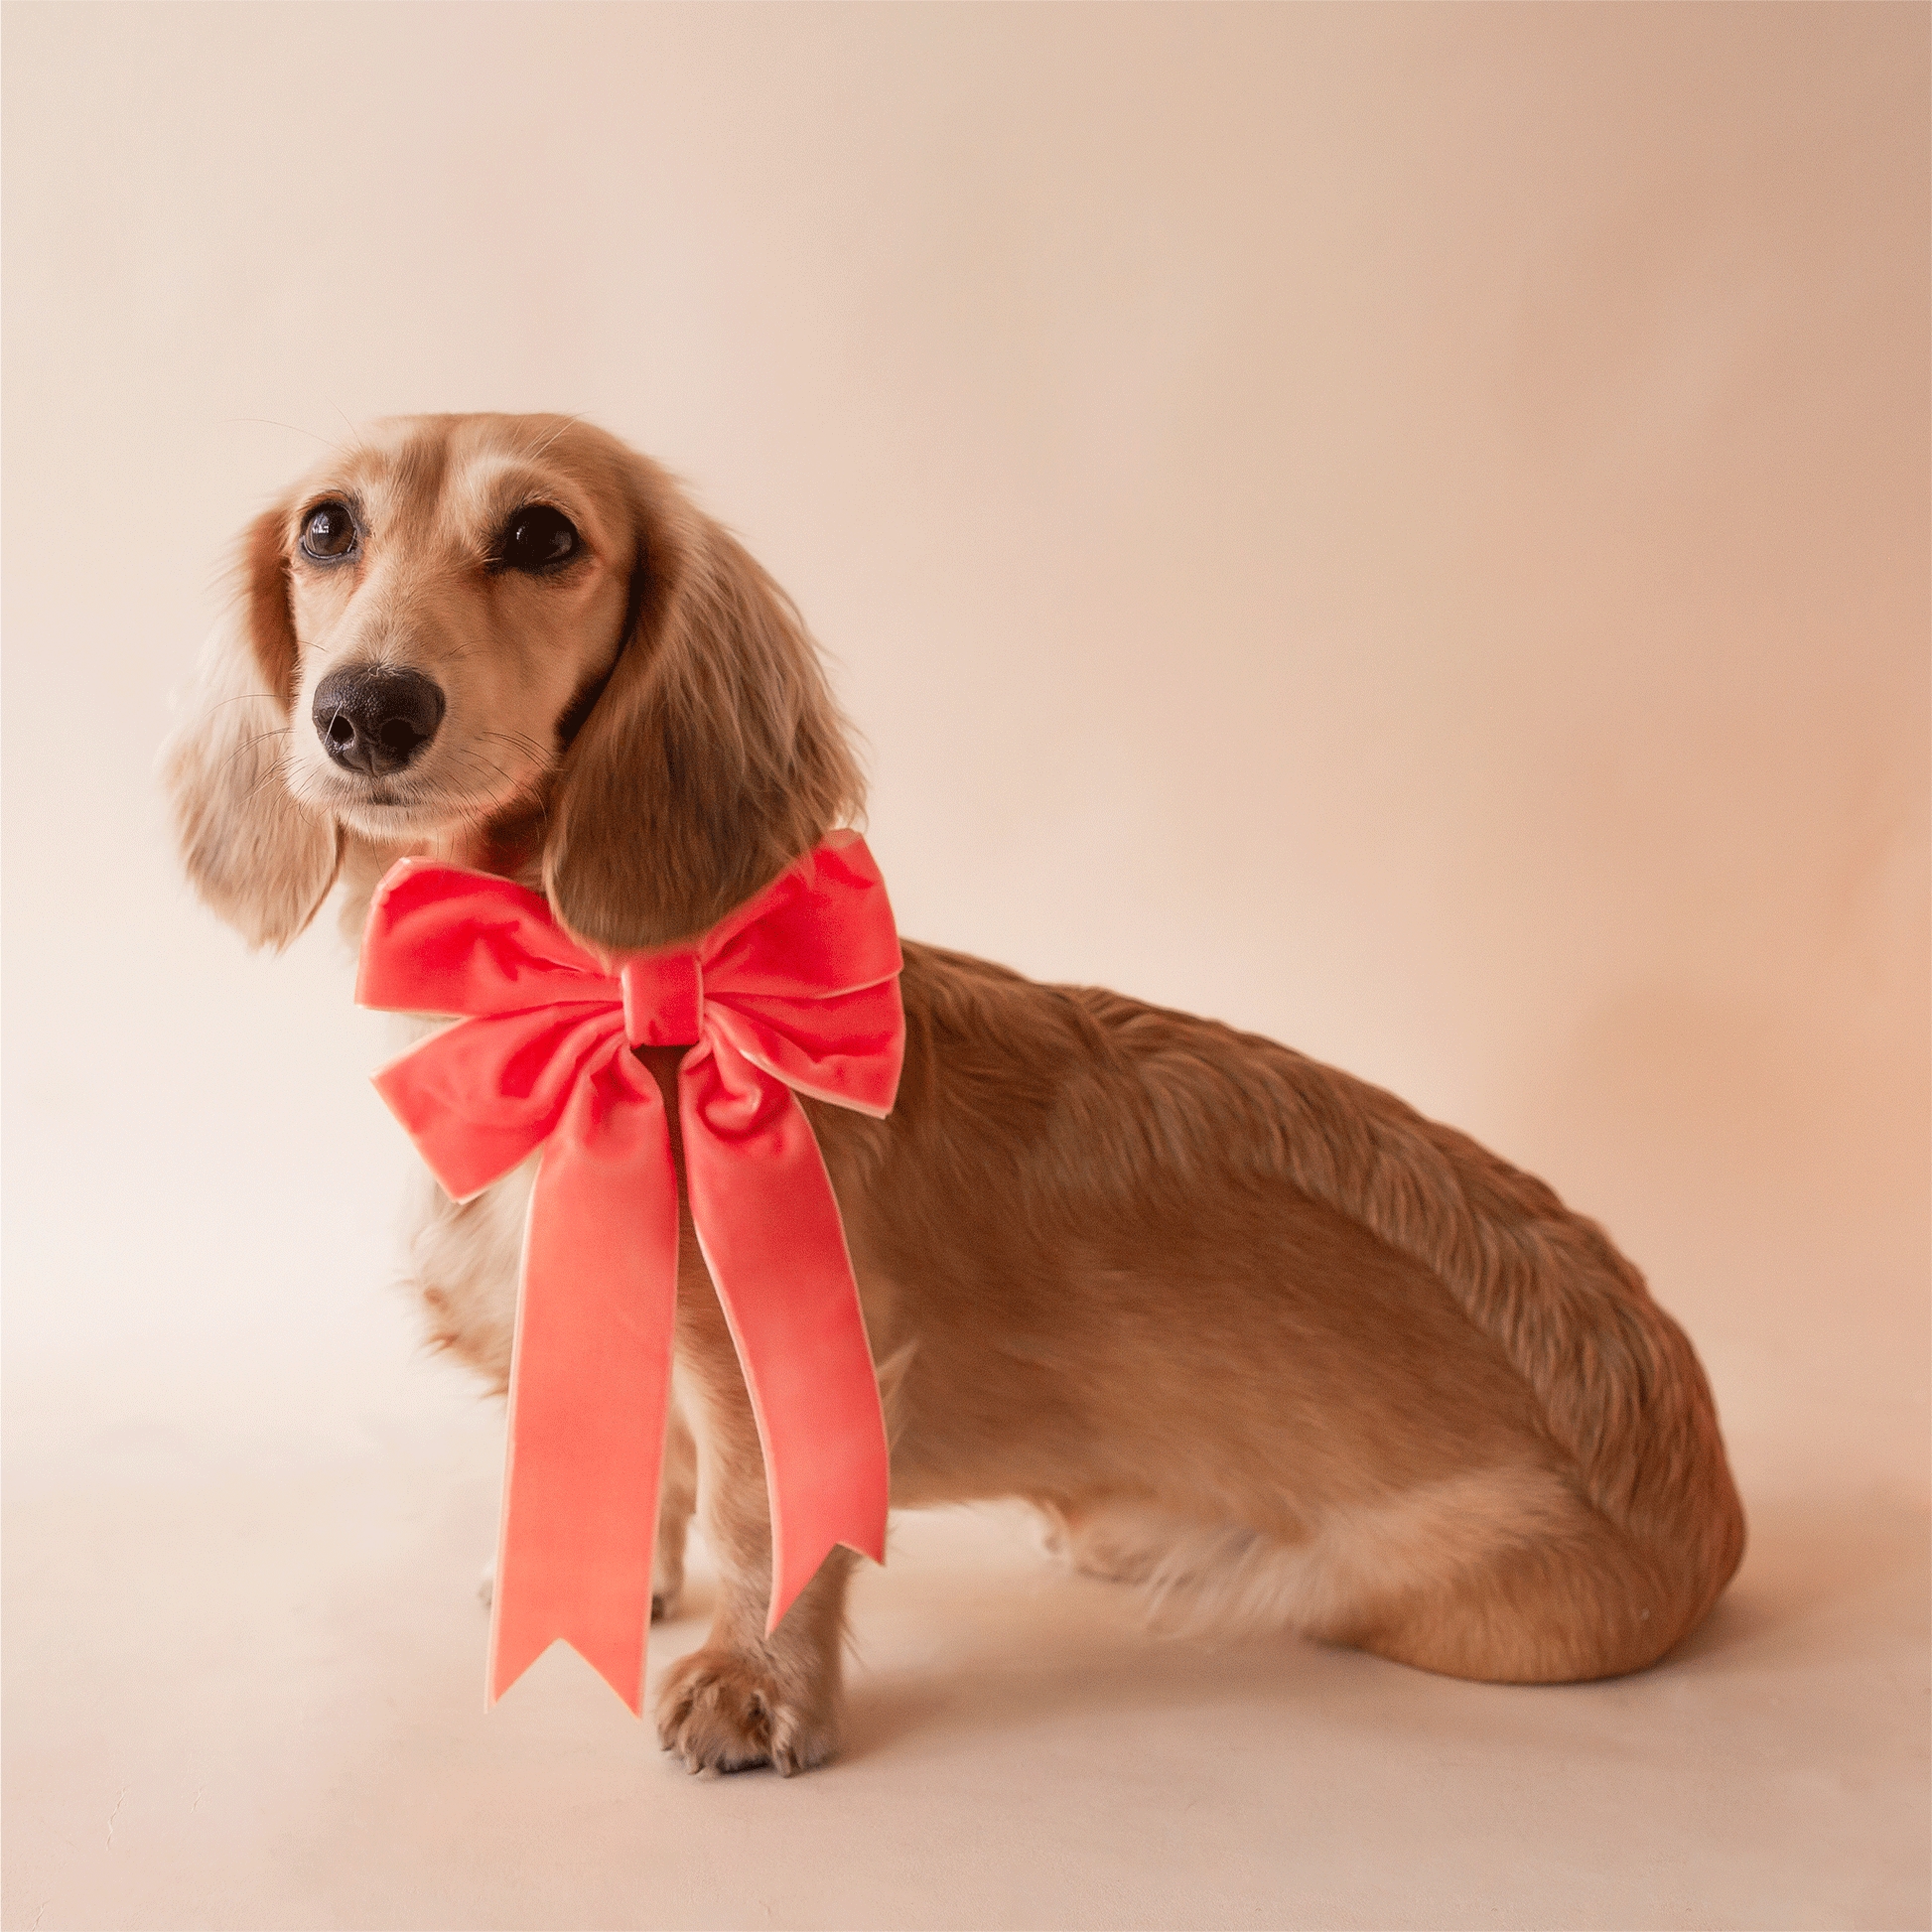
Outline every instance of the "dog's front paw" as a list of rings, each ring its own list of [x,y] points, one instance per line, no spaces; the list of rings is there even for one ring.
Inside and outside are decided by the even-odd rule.
[[[680,1757],[689,1772],[715,1775],[770,1763],[782,1776],[815,1767],[831,1757],[838,1743],[836,1714],[783,1689],[775,1675],[755,1659],[739,1653],[705,1649],[684,1658],[669,1670],[659,1692],[656,1709],[660,1744]]]

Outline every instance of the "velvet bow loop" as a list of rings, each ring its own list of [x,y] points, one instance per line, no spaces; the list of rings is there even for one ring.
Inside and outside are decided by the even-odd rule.
[[[543,897],[504,879],[427,860],[406,857],[385,874],[372,902],[358,966],[356,1003],[367,1008],[434,1015],[487,1016],[580,1003],[607,1005],[623,1000],[621,983],[562,930]]]
[[[627,1091],[637,1084],[616,1061],[624,1036],[621,984],[561,931],[542,897],[501,879],[420,859],[404,859],[385,876],[372,902],[358,968],[356,1000],[363,1007],[433,1016],[462,1016],[461,1023],[420,1043],[376,1076],[377,1087],[442,1185],[459,1203],[472,1198],[531,1156],[554,1134],[573,1091],[601,1074]]]

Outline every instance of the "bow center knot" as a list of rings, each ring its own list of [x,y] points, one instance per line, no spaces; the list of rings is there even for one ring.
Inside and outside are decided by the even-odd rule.
[[[621,974],[626,1042],[631,1046],[696,1044],[701,1037],[704,1007],[701,964],[695,950],[676,950],[634,957],[622,967]]]

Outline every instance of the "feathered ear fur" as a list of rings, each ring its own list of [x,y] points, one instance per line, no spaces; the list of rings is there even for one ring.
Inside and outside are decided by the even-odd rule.
[[[785,595],[728,533],[686,503],[663,472],[639,458],[633,474],[638,544],[626,633],[614,668],[565,756],[550,806],[544,883],[563,922],[582,938],[614,951],[663,945],[698,935],[860,809],[864,787],[812,642]]]
[[[164,780],[171,795],[178,840],[189,877],[205,901],[254,945],[285,946],[309,924],[334,882],[341,862],[342,834],[333,819],[301,807],[290,793],[278,768],[289,745],[292,697],[297,685],[297,644],[289,606],[284,538],[287,514],[281,507],[259,516],[241,538],[236,606],[208,640],[189,709],[165,756]]]

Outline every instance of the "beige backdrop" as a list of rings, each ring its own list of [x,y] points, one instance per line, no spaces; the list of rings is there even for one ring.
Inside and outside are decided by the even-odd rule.
[[[1927,1326],[1928,9],[1924,8],[815,8],[19,5],[5,15],[10,1925],[1917,1923],[1924,1896],[1922,1650]],[[488,1542],[493,1423],[414,1346],[389,1235],[404,1151],[361,1077],[381,1049],[329,933],[259,960],[190,903],[168,852],[151,770],[233,531],[347,419],[461,408],[578,410],[667,460],[797,596],[871,749],[873,837],[907,930],[1052,977],[1104,982],[1285,1037],[1468,1128],[1608,1223],[1706,1356],[1755,1522],[1752,1564],[1693,1658],[1587,1706],[1447,1688],[1357,1659],[1159,1650],[980,1521],[915,1528],[862,1597],[853,1758],[808,1786],[686,1790],[558,1658],[484,1726],[470,1573]]]

